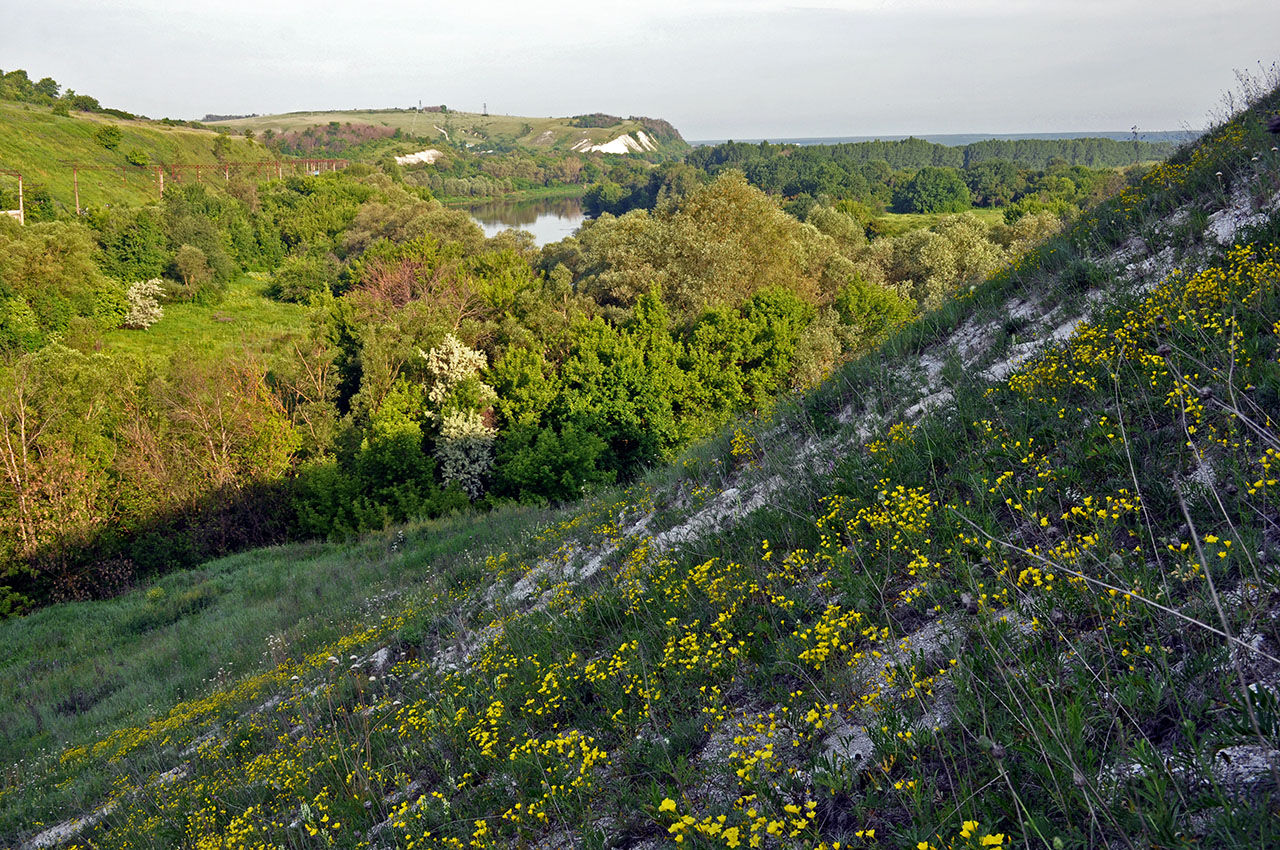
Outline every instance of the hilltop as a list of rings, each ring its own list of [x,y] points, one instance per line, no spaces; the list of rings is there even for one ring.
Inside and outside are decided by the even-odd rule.
[[[350,127],[357,131],[370,128],[429,143],[446,143],[457,147],[509,149],[515,147],[549,151],[660,154],[676,154],[687,150],[688,146],[675,128],[665,121],[640,117],[623,118],[600,113],[561,118],[496,115],[454,111],[445,107],[432,107],[427,110],[363,110],[296,112],[277,115],[243,117],[209,122],[211,126],[279,135],[300,134],[311,128]]]
[[[276,160],[276,156],[254,141],[209,130],[140,118],[123,119],[110,114],[72,111],[60,116],[51,106],[0,100],[0,166],[24,174],[28,208],[47,206],[47,219],[59,211],[74,211],[75,175],[71,163],[80,164],[78,179],[81,207],[126,203],[135,204],[156,199],[159,190],[155,166],[207,166],[201,179],[224,181],[221,165],[232,166],[232,176],[242,176],[237,163]],[[16,195],[16,181],[0,177],[0,190]],[[187,169],[179,178],[195,181],[194,169]],[[172,182],[175,176],[170,172],[165,178]]]
[[[1280,155],[1261,120],[1280,106],[1274,91],[1011,265],[952,295],[810,392],[727,427],[631,484],[555,511],[507,506],[490,515],[411,524],[353,542],[268,548],[167,577],[114,601],[57,606],[3,624],[6,752],[14,760],[0,795],[0,828],[17,847],[221,846],[706,848],[1275,846],[1280,760],[1280,532],[1275,471],[1280,453]]]

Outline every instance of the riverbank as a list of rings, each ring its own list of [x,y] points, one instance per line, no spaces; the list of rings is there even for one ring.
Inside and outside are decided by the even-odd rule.
[[[474,196],[435,196],[445,206],[473,206],[491,203],[516,203],[532,201],[582,198],[588,186],[579,184],[572,184],[521,190],[496,195]]]

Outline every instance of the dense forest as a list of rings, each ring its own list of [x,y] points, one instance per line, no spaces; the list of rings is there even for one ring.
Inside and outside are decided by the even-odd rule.
[[[78,216],[35,205],[27,226],[0,219],[0,612],[14,613],[48,601],[109,595],[144,577],[244,548],[300,537],[344,537],[415,518],[513,502],[570,501],[594,486],[627,480],[745,412],[767,410],[780,394],[809,386],[963,284],[978,281],[1060,227],[1075,209],[1125,184],[1119,171],[1055,161],[1039,169],[910,140],[879,147],[728,145],[694,150],[684,163],[523,149],[497,154],[450,146],[432,167],[400,168],[388,155],[335,172],[272,180],[174,184],[150,204],[90,207]],[[218,305],[234,285],[305,312],[301,325],[213,356],[194,338],[159,350],[120,345],[118,334],[151,334],[169,305]],[[488,240],[465,212],[442,205],[437,196],[589,183],[585,204],[594,215],[575,236],[541,248],[510,230]],[[1001,225],[964,212],[891,233],[874,214],[907,198],[915,208],[956,213],[976,205],[1006,208]],[[404,139],[332,124],[311,132],[262,140],[279,150],[307,139],[371,151]],[[53,97],[57,85],[4,74],[7,96]],[[965,202],[934,207],[929,198],[952,185]],[[1069,150],[1036,142],[1041,158]],[[635,118],[660,133],[665,122]]]
[[[600,216],[576,237],[538,251],[514,232],[487,241],[469,217],[365,165],[342,172],[238,187],[238,195],[185,184],[150,206],[95,211],[78,222],[0,223],[0,442],[2,551],[10,611],[45,600],[108,594],[140,575],[198,562],[217,553],[295,536],[344,536],[406,519],[508,500],[564,500],[595,484],[626,479],[746,410],[766,409],[778,393],[812,382],[963,281],[981,276],[1058,223],[1047,214],[994,230],[961,216],[936,229],[868,242],[858,221],[831,207],[815,207],[803,224],[732,171],[655,210]],[[165,362],[103,350],[102,334],[117,326],[147,327],[170,301],[217,302],[228,282],[246,271],[268,276],[273,298],[310,304],[309,324],[270,346],[215,363],[177,350]]]
[[[820,198],[827,203],[845,201],[859,204],[868,223],[872,213],[888,210],[903,213],[956,213],[975,207],[1008,207],[1007,219],[1048,209],[1064,216],[1111,195],[1125,184],[1120,168],[1140,169],[1144,162],[1163,158],[1173,150],[1170,143],[1122,142],[1104,138],[1048,140],[987,140],[956,148],[909,137],[905,140],[819,145],[725,143],[693,149],[681,163],[670,163],[656,170],[619,171],[589,187],[583,202],[591,214],[653,208],[662,197],[728,170],[741,171],[752,185],[787,200],[787,210],[802,218]]]

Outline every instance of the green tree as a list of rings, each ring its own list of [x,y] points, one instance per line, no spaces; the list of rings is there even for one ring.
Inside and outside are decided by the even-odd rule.
[[[216,135],[212,145],[212,151],[215,158],[218,162],[225,162],[230,148],[229,134],[225,132],[218,132]]]
[[[22,327],[27,329],[18,333],[30,342],[30,320],[33,316],[43,335],[65,332],[76,317],[89,319],[102,329],[118,326],[126,309],[123,286],[104,276],[98,266],[96,245],[89,229],[78,223],[51,222],[20,226],[10,218],[0,219],[0,298],[8,302],[6,325],[11,328]]]
[[[123,134],[119,127],[113,124],[108,124],[100,127],[94,134],[95,141],[101,146],[109,150],[115,150],[121,142]]]
[[[172,258],[166,247],[166,241],[158,212],[153,205],[139,208],[113,207],[101,215],[97,223],[98,239],[102,250],[101,263],[104,272],[117,280],[127,282],[152,279],[162,276]]]
[[[209,265],[205,254],[200,248],[187,244],[180,246],[175,255],[174,264],[186,287],[190,293],[194,293],[213,280],[213,272]]]
[[[1016,164],[1003,160],[987,160],[965,168],[963,174],[965,182],[969,189],[974,203],[979,206],[987,207],[1004,206],[1010,203],[1025,189],[1026,181]]]
[[[600,459],[607,449],[605,441],[571,419],[559,427],[518,426],[503,436],[497,450],[497,489],[500,494],[535,502],[567,502],[580,498],[584,491],[594,486],[612,483],[614,474],[601,466]]]
[[[927,166],[918,171],[895,196],[895,206],[899,212],[912,213],[949,213],[962,212],[970,207],[971,198],[969,190],[956,169]]]
[[[177,253],[184,244],[200,249],[210,270],[212,282],[221,283],[230,279],[237,270],[237,253],[252,254],[256,245],[252,227],[242,206],[234,199],[211,192],[201,185],[180,185],[166,191],[161,203],[161,219],[169,249]]]
[[[295,255],[286,258],[274,275],[266,293],[271,297],[283,301],[307,304],[316,298],[330,292],[338,280],[339,269],[337,263],[326,255]]]
[[[54,344],[0,369],[0,530],[0,586],[0,609],[13,607],[16,594],[40,597],[81,595],[66,573],[65,545],[87,536],[113,516],[109,505],[115,491],[110,468],[116,452],[111,433],[122,402],[121,379],[105,356],[87,355]]]
[[[46,77],[33,84],[33,89],[35,93],[51,100],[57,98],[61,87],[56,81],[49,77]]]

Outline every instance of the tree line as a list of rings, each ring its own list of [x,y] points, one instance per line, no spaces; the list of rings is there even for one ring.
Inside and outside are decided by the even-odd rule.
[[[866,218],[887,210],[904,213],[957,213],[972,208],[1012,207],[1007,215],[1012,220],[1026,213],[1051,209],[1063,216],[1107,197],[1141,174],[1143,166],[1131,166],[1125,171],[1112,167],[1097,167],[1051,157],[1043,167],[1005,159],[974,156],[961,166],[945,164],[963,160],[960,150],[917,140],[898,142],[869,142],[852,145],[806,146],[732,143],[694,149],[682,163],[665,163],[657,168],[617,168],[587,189],[582,202],[589,216],[607,212],[617,215],[633,209],[652,209],[663,197],[684,193],[726,171],[740,171],[751,184],[786,201],[786,209],[801,218],[814,203],[848,201],[862,205]],[[1043,161],[1049,150],[1070,153],[1070,146],[1055,148],[1053,142],[1032,139],[1041,154],[1030,158]],[[884,158],[865,159],[864,154],[887,151],[896,152],[892,162]],[[1111,140],[1062,140],[1076,142]]]
[[[133,119],[139,116],[122,110],[104,107],[92,96],[76,93],[73,89],[62,90],[62,86],[48,76],[35,81],[31,80],[26,70],[17,69],[7,72],[0,71],[0,100],[5,100],[52,106],[56,114],[66,114],[71,110],[101,113],[124,119]]]

